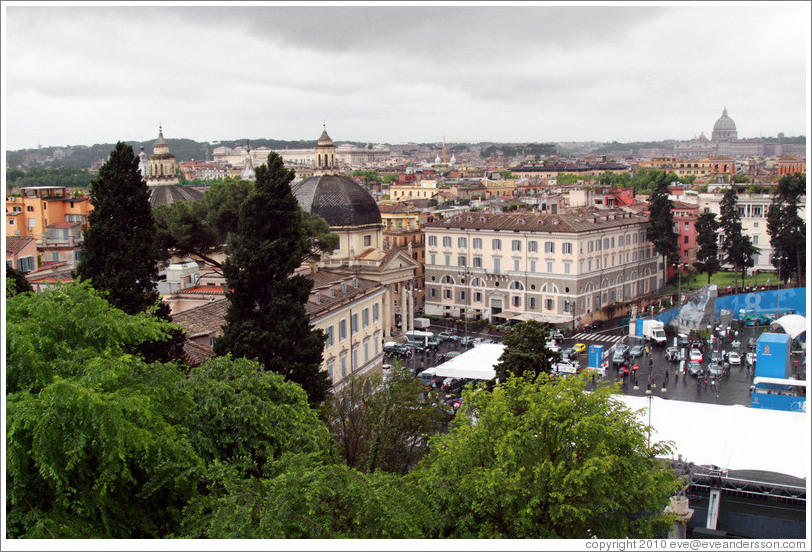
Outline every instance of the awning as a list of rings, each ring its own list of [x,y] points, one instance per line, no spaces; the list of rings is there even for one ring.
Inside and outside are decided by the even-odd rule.
[[[493,314],[493,318],[498,318],[509,319],[515,315],[517,313],[515,313],[508,311],[504,311],[499,313]]]
[[[517,315],[511,318],[512,320],[523,321],[534,320],[551,324],[566,323],[572,321],[572,317],[568,315],[539,313],[529,313],[525,312]]]

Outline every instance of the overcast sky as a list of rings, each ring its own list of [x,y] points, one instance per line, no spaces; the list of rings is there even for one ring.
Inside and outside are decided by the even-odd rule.
[[[134,6],[22,5],[4,2],[3,117],[6,149],[154,139],[162,122],[165,137],[212,141],[248,138],[317,139],[324,119],[333,141],[403,142],[526,141],[616,141],[689,139],[710,131],[725,105],[743,137],[807,134],[809,99],[810,3],[797,3],[597,6],[537,4],[477,6],[312,5]]]

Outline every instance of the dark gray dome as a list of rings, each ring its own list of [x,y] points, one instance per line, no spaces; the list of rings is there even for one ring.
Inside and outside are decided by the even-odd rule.
[[[322,175],[307,178],[292,187],[292,191],[303,209],[323,217],[331,227],[356,226],[375,224],[381,224],[380,211],[375,201],[369,193],[359,185],[347,177],[336,175]]]
[[[736,131],[737,129],[734,121],[729,117],[725,108],[722,115],[715,123],[713,129],[715,131]]]

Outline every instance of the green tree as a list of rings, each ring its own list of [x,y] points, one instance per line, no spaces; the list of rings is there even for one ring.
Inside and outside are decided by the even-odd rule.
[[[442,513],[438,538],[615,538],[648,537],[664,534],[671,521],[662,511],[669,498],[677,489],[677,475],[656,458],[668,453],[668,447],[660,443],[649,444],[646,428],[627,407],[614,398],[615,387],[601,386],[587,393],[590,378],[584,375],[553,381],[545,374],[535,379],[512,377],[499,383],[491,393],[483,388],[464,394],[465,400],[449,432],[431,438],[430,452],[413,473],[421,486],[429,490],[433,498],[429,508]]]
[[[569,173],[558,173],[556,180],[559,185],[567,185],[576,183],[582,179],[583,177],[577,174]]]
[[[94,208],[88,218],[89,228],[84,235],[84,247],[82,259],[75,272],[80,278],[91,281],[94,288],[104,293],[109,302],[129,314],[135,314],[155,305],[159,298],[156,287],[158,252],[155,242],[155,225],[150,206],[148,189],[138,169],[139,160],[134,154],[131,146],[119,141],[91,186],[91,202]]]
[[[541,373],[550,374],[553,370],[552,366],[561,359],[560,353],[554,353],[547,348],[546,344],[550,336],[549,326],[545,323],[531,320],[516,325],[513,332],[505,336],[503,340],[505,348],[495,368],[496,372],[496,378],[500,381],[504,381],[511,375],[521,376],[528,373],[534,376]]]
[[[699,215],[696,222],[698,251],[697,249],[697,261],[693,264],[697,271],[707,273],[708,283],[709,285],[712,275],[720,271],[721,265],[719,260],[718,245],[718,235],[719,223],[716,219],[716,214],[708,212]]]
[[[738,195],[734,186],[730,186],[725,191],[720,204],[720,214],[721,222],[720,226],[723,236],[721,247],[723,255],[723,262],[731,265],[736,275],[735,286],[738,290],[738,274],[741,273],[743,283],[747,268],[754,266],[754,256],[760,251],[753,245],[750,237],[743,234],[740,214],[737,207]]]
[[[319,370],[325,337],[322,331],[312,329],[304,307],[313,284],[310,278],[293,274],[310,252],[311,243],[303,226],[303,214],[289,186],[295,174],[284,167],[281,157],[272,151],[266,164],[257,168],[255,188],[241,205],[237,232],[229,240],[229,257],[223,265],[223,272],[227,282],[226,296],[230,301],[222,336],[215,341],[214,350],[219,356],[231,352],[233,356],[256,359],[267,369],[281,374],[304,387],[312,404],[319,404],[324,398],[328,383],[326,374]]]
[[[674,262],[678,257],[678,235],[674,228],[673,215],[673,203],[668,197],[668,186],[671,181],[669,176],[663,172],[659,174],[656,186],[649,198],[649,219],[647,227],[647,238],[654,246],[655,251],[664,258],[664,265],[663,282],[665,282],[665,267],[668,262]]]
[[[142,313],[131,317],[111,305],[86,283],[74,283],[37,294],[18,295],[7,300],[7,385],[6,389],[7,529],[10,538],[151,538],[168,536],[179,528],[181,509],[196,492],[203,465],[181,424],[190,402],[181,385],[185,374],[174,364],[150,363],[129,352],[141,342],[171,335],[172,325]]]
[[[771,262],[779,271],[783,279],[794,273],[796,280],[799,284],[805,281],[806,251],[803,246],[806,242],[806,222],[798,214],[800,202],[806,191],[806,175],[801,173],[782,176],[774,191],[772,201],[767,213],[768,221],[768,231],[773,252]]]
[[[502,179],[508,180],[509,179],[513,179],[515,178],[513,174],[510,170],[504,170],[499,173]]]
[[[397,182],[399,179],[399,174],[397,173],[391,173],[384,176],[382,181],[389,184],[390,183]]]
[[[23,273],[9,266],[6,268],[7,290],[7,298],[14,295],[27,292],[31,292],[34,290]]]
[[[449,416],[438,408],[439,396],[436,391],[425,391],[422,385],[408,370],[396,366],[389,369],[390,375],[385,383],[380,374],[351,376],[340,390],[328,396],[322,411],[322,417],[332,433],[339,453],[348,466],[369,473],[379,470],[397,473],[407,473],[428,450],[425,436],[438,432],[448,421]]]

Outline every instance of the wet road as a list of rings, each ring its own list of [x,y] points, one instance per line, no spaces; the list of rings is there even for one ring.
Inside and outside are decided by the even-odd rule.
[[[633,360],[639,365],[636,381],[627,376],[620,389],[627,395],[644,396],[649,385],[653,396],[669,399],[716,404],[737,405],[750,405],[750,388],[753,378],[752,367],[747,366],[744,358],[747,351],[747,341],[752,337],[757,338],[766,327],[750,327],[740,329],[738,339],[742,346],[736,350],[743,360],[739,366],[731,366],[727,376],[717,379],[716,386],[709,381],[706,387],[704,379],[689,375],[674,375],[679,366],[679,362],[670,362],[665,359],[665,347],[650,347],[651,368],[649,368],[649,358],[645,354]],[[619,342],[632,346],[643,341],[628,336],[628,326],[622,329],[618,327],[592,332],[582,332],[564,340],[562,349],[571,347],[576,343],[604,345],[604,351],[608,351]],[[440,353],[456,350],[462,352],[469,349],[450,342],[443,342],[436,354],[419,354],[401,363],[415,373],[443,362]],[[617,371],[610,362],[605,377],[597,379],[610,382],[622,381]],[[487,332],[467,332],[472,337],[490,338],[500,342],[500,335]],[[732,338],[718,340],[714,350],[733,350],[730,346]],[[585,351],[578,358],[581,368],[586,368],[589,356]],[[710,348],[706,345],[701,366],[706,367],[709,361]],[[436,334],[448,328],[432,326],[429,330]],[[611,361],[611,351],[607,357]],[[402,336],[397,341],[403,341]]]

